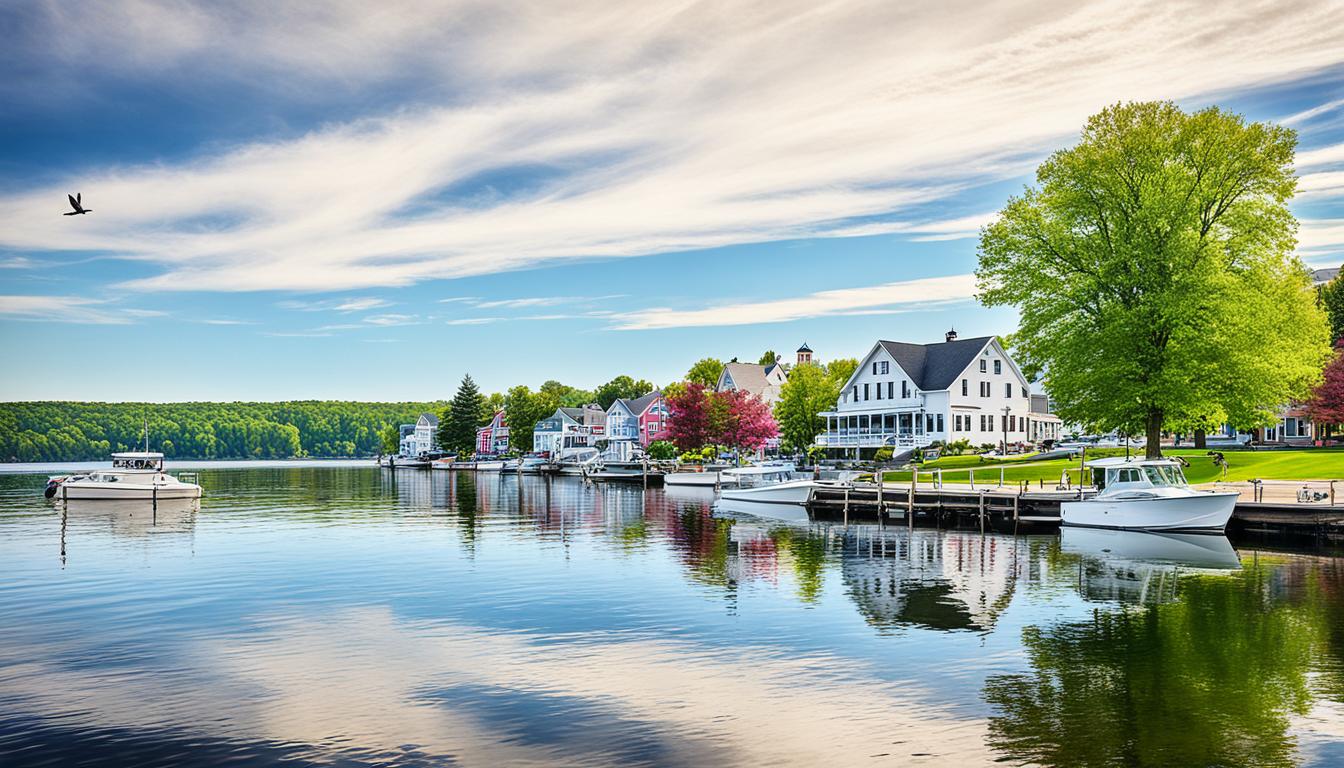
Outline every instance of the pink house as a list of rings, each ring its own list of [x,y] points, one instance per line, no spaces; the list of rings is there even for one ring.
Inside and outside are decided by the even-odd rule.
[[[490,423],[477,429],[476,452],[480,454],[496,454],[508,452],[509,431],[504,410],[500,409],[495,412]]]
[[[656,391],[634,399],[617,399],[607,411],[607,440],[612,443],[625,443],[647,447],[650,443],[664,438],[667,432],[668,410],[660,391]]]

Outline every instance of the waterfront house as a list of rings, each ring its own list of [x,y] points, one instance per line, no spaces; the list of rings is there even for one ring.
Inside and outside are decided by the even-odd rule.
[[[1030,394],[1028,420],[1027,441],[1038,444],[1046,440],[1059,441],[1062,431],[1062,420],[1053,413],[1053,404],[1047,394]]]
[[[827,430],[817,438],[818,445],[857,456],[870,455],[885,445],[898,452],[927,445],[935,440],[949,442],[966,439],[973,445],[1027,442],[1030,420],[1029,383],[995,336],[959,339],[955,331],[949,331],[944,342],[929,344],[888,341],[877,341],[844,386],[834,410],[820,414],[827,420]]]
[[[558,457],[567,449],[589,447],[594,447],[597,440],[605,439],[606,412],[596,405],[587,405],[581,408],[560,407],[551,416],[539,421],[533,431],[533,451]]]
[[[645,448],[652,442],[663,438],[666,434],[669,411],[660,392],[655,391],[638,398],[631,399],[619,398],[606,411],[606,436],[613,454],[626,457],[632,454],[634,446]]]
[[[486,425],[477,429],[476,450],[477,454],[499,454],[506,453],[509,448],[509,430],[504,409],[498,409],[494,414],[490,422]]]
[[[415,456],[435,450],[436,446],[436,433],[438,425],[438,417],[431,413],[421,413],[415,425],[402,425],[401,432],[400,452],[407,456]]]
[[[787,380],[788,365],[777,360],[769,365],[734,362],[726,363],[714,389],[719,392],[734,390],[745,391],[756,396],[772,407],[779,401],[782,387]],[[810,362],[812,358],[812,351],[805,343],[797,353],[799,362]]]

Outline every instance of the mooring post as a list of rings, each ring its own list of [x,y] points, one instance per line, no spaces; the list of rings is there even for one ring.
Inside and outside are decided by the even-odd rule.
[[[1015,497],[1013,503],[1013,519],[1015,523],[1018,521],[1019,515],[1019,509],[1020,495]]]
[[[883,500],[884,474],[879,467],[876,473],[877,487],[877,508],[879,519],[880,519],[883,513]]]
[[[968,470],[969,480],[971,489],[973,490],[975,489],[974,476],[974,468]]]
[[[979,520],[981,533],[984,533],[985,519],[985,491],[981,490],[978,495],[978,504]]]
[[[915,487],[912,479],[912,482],[908,489],[907,510],[907,516],[909,520],[913,521],[915,502]]]
[[[1000,476],[999,487],[1003,487],[1005,482],[1005,468],[1001,464],[1000,469]]]
[[[1334,507],[1335,503],[1335,480],[1330,480],[1330,506]]]

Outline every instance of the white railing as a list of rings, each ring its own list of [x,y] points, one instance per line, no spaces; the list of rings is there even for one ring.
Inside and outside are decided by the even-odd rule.
[[[861,433],[855,434],[823,433],[816,438],[816,445],[823,447],[877,447],[890,446],[896,448],[907,448],[926,447],[932,442],[932,438],[926,435],[902,435],[891,433]]]

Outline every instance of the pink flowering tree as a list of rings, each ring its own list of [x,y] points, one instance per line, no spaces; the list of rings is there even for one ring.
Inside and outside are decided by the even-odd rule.
[[[754,452],[779,435],[778,426],[768,405],[752,394],[737,389],[715,394],[720,416],[717,426],[718,442],[736,450]]]
[[[1328,434],[1333,426],[1344,424],[1344,338],[1337,342],[1335,355],[1325,369],[1322,380],[1313,392],[1311,399],[1304,404],[1306,413],[1313,422],[1325,428]]]

